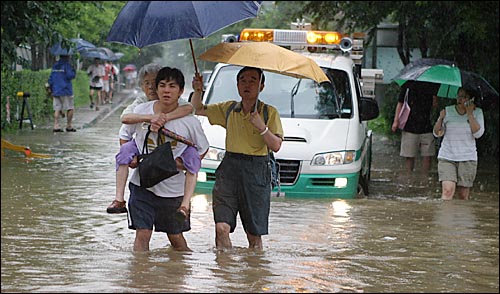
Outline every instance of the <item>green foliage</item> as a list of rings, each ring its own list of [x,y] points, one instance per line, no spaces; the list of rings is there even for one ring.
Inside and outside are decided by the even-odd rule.
[[[50,71],[45,71],[35,72],[27,70],[15,72],[14,73],[2,71],[2,87],[1,96],[2,130],[7,129],[18,128],[20,122],[16,121],[21,117],[23,98],[15,96],[17,92],[29,92],[31,96],[27,99],[34,124],[45,123],[49,114],[52,113],[52,101],[46,94],[44,85],[47,82]],[[6,112],[7,96],[10,96],[10,124],[7,122],[8,118]],[[24,119],[29,118],[27,108],[26,107],[23,114]]]
[[[18,128],[19,124],[17,120],[21,115],[23,99],[16,96],[16,92],[30,92],[30,97],[27,99],[32,116],[34,124],[38,125],[45,124],[53,117],[52,97],[48,96],[45,88],[45,84],[49,77],[51,70],[36,71],[24,70],[16,72],[2,71],[1,78],[2,82],[1,87],[1,122],[2,130],[8,131]],[[74,97],[75,108],[89,103],[89,81],[88,77],[84,71],[78,71],[76,77],[73,81]],[[10,124],[6,112],[7,97],[9,95],[10,111]],[[28,118],[28,113],[26,108],[22,117]]]

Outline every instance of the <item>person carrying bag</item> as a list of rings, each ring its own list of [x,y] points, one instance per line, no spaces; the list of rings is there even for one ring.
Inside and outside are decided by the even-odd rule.
[[[400,111],[398,115],[398,129],[399,129],[403,130],[405,126],[411,111],[411,109],[408,103],[408,98],[409,88],[407,88],[406,91],[403,104]]]
[[[177,169],[175,160],[174,160],[170,142],[163,142],[162,136],[160,135],[160,131],[158,132],[157,143],[157,147],[150,153],[148,153],[148,145],[147,143],[149,135],[152,132],[148,126],[148,131],[145,137],[142,152],[138,157],[138,164],[141,186],[149,188],[170,177],[180,173]]]

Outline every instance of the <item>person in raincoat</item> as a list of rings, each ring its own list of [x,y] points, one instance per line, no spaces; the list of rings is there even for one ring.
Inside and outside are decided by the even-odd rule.
[[[433,131],[434,136],[443,138],[438,154],[438,172],[439,180],[442,184],[442,200],[450,200],[453,198],[456,190],[460,199],[468,200],[471,188],[476,176],[478,159],[476,145],[476,140],[482,136],[485,130],[483,112],[479,107],[476,107],[470,93],[462,88],[458,91],[457,98],[457,104],[449,106],[442,110],[434,126]]]
[[[48,81],[50,91],[53,97],[54,121],[54,125],[53,132],[63,132],[59,125],[59,117],[62,111],[66,111],[67,122],[66,127],[66,132],[74,132],[77,130],[72,127],[72,121],[74,109],[74,101],[72,81],[76,76],[76,72],[70,63],[70,57],[67,55],[61,55],[58,61],[53,66]]]

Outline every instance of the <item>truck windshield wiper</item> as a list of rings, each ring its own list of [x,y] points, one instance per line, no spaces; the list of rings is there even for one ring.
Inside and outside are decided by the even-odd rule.
[[[291,100],[290,105],[291,109],[291,118],[294,118],[295,114],[294,113],[294,98],[296,95],[300,86],[302,79],[298,79],[300,80],[292,87],[291,94]]]

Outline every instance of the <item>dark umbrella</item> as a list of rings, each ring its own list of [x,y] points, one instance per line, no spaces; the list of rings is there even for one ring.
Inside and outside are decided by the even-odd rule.
[[[485,79],[477,74],[459,69],[453,62],[441,59],[423,58],[410,63],[402,69],[398,75],[393,80],[401,86],[407,81],[428,82],[440,84],[439,91],[435,94],[440,97],[456,98],[458,91],[460,87],[473,92],[481,102],[493,102],[499,98],[497,90],[490,85]]]
[[[193,38],[204,38],[217,31],[239,21],[257,16],[262,1],[129,1],[122,9],[113,24],[107,37],[107,41],[127,44],[140,48],[172,40],[189,39],[196,73],[198,72],[191,40]]]
[[[484,104],[488,105],[492,103],[498,102],[499,98],[499,94],[495,88],[490,84],[481,76],[475,73],[461,70],[460,72],[462,81],[462,87],[467,90],[472,91],[474,97],[475,96],[479,99],[479,103],[484,105]]]

